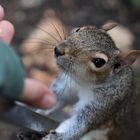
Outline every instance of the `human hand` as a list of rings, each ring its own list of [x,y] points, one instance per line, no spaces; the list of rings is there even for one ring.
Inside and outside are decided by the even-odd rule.
[[[14,27],[11,23],[6,20],[3,20],[4,16],[4,10],[2,6],[0,6],[0,39],[9,44],[11,41],[15,32]]]
[[[54,105],[55,101],[55,97],[51,91],[49,90],[47,86],[36,80],[32,79],[26,78],[24,82],[24,86],[23,93],[20,100],[26,103],[35,107],[44,109],[49,108]],[[4,10],[2,6],[0,6],[0,39],[9,44],[11,41],[14,35],[15,31],[14,27],[9,21],[3,20],[4,16]]]

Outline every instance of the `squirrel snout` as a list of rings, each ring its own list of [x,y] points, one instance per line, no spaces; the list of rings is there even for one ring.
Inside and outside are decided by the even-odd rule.
[[[65,54],[65,52],[56,47],[54,48],[55,56],[57,57],[61,56]]]

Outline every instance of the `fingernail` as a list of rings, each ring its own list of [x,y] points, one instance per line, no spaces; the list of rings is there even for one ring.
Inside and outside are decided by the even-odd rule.
[[[6,43],[10,43],[13,37],[15,30],[14,32],[14,27],[13,26],[10,22],[6,21],[1,21],[0,24],[0,39],[6,42]]]
[[[42,101],[42,106],[47,107],[45,108],[49,108],[53,107],[56,101],[56,99],[52,96],[47,95],[45,96],[44,97]]]
[[[2,20],[4,16],[4,9],[0,4],[0,20]]]

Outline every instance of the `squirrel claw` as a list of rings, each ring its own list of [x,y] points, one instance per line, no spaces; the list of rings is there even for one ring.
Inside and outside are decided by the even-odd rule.
[[[62,138],[61,137],[57,135],[56,131],[52,130],[51,129],[50,133],[43,138],[41,139],[44,140],[62,140]]]
[[[54,130],[50,130],[50,134],[56,134],[56,131]]]

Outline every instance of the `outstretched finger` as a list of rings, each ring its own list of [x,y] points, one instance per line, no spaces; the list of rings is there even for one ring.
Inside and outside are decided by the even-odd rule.
[[[23,93],[21,99],[23,101],[28,104],[38,108],[46,109],[52,107],[55,103],[56,99],[53,93],[49,90],[47,86],[43,84],[36,80],[27,78],[26,77],[25,81]]]

